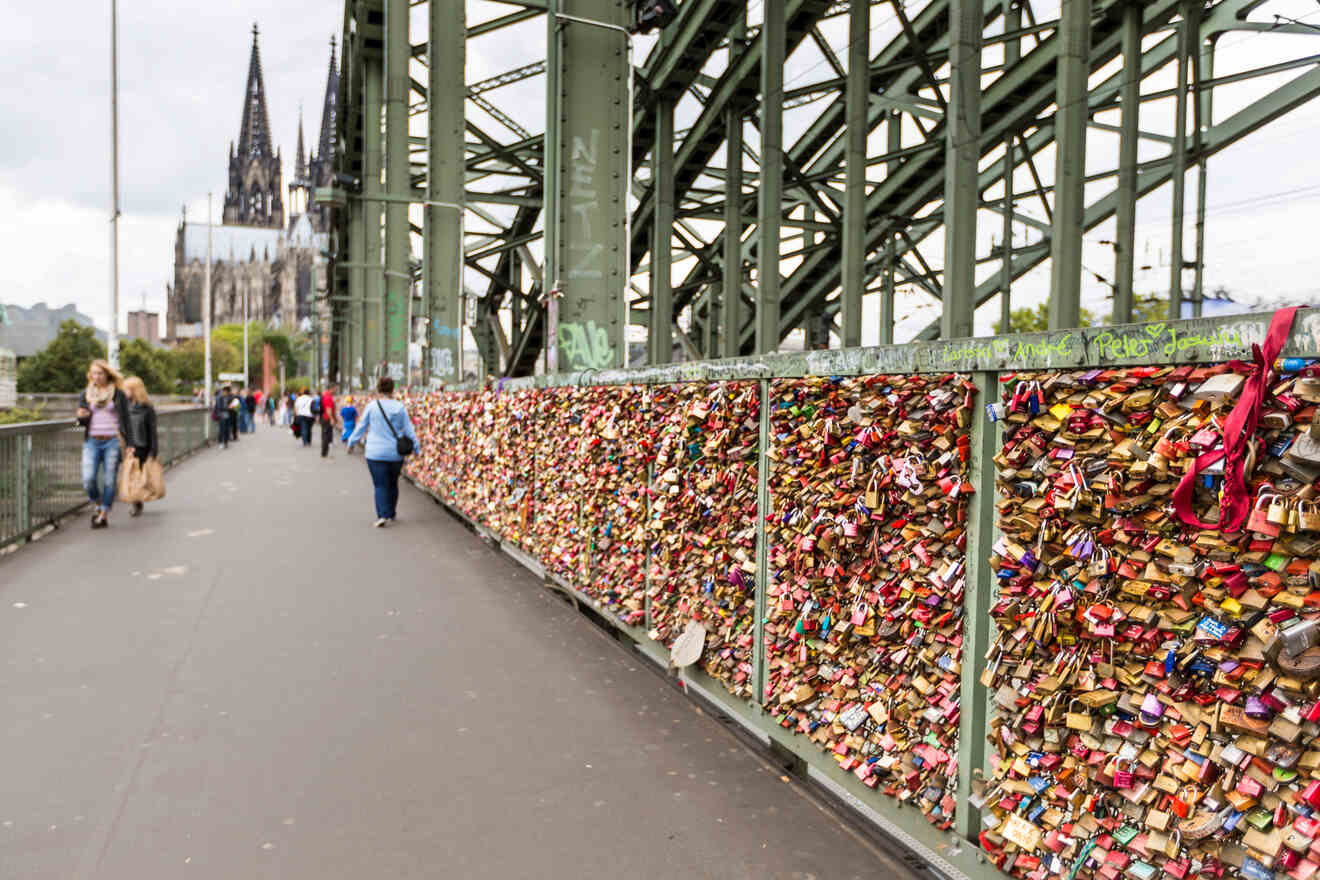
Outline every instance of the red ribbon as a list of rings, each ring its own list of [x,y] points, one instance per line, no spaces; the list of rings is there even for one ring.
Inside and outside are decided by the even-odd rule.
[[[1297,307],[1278,309],[1274,314],[1263,346],[1253,344],[1253,365],[1233,363],[1234,369],[1244,368],[1249,371],[1241,396],[1225,423],[1222,448],[1201,454],[1183,477],[1171,496],[1175,513],[1184,524],[1204,529],[1218,529],[1227,533],[1239,532],[1250,513],[1251,503],[1246,489],[1244,470],[1248,442],[1255,434],[1266,394],[1272,379],[1272,367],[1288,337]],[[1192,512],[1191,505],[1196,477],[1206,468],[1221,459],[1225,459],[1224,478],[1219,521],[1215,523],[1203,522]]]

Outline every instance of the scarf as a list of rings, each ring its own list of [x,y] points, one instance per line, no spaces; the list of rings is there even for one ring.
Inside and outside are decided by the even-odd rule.
[[[99,387],[90,382],[84,393],[90,408],[102,408],[111,404],[117,389],[113,383],[107,383],[104,387]]]

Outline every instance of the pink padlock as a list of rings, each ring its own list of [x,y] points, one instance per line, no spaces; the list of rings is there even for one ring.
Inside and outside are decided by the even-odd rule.
[[[1134,776],[1131,770],[1126,770],[1122,769],[1122,765],[1126,763],[1131,767],[1131,761],[1124,762],[1120,759],[1114,771],[1113,777],[1115,787],[1119,789],[1127,789],[1132,787],[1134,780]]]

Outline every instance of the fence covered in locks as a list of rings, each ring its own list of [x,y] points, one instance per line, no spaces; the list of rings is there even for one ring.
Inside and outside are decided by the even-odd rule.
[[[500,390],[421,393],[409,401],[423,443],[406,470],[411,479],[628,636],[641,652],[664,664],[695,635],[702,651],[678,676],[765,742],[802,760],[813,776],[948,876],[1046,878],[1248,877],[1305,880],[1320,872],[1320,438],[1320,313],[1264,315],[797,354],[509,381]]]

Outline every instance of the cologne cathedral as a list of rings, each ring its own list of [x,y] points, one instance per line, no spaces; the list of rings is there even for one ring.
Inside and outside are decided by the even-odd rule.
[[[220,224],[209,228],[212,263],[212,325],[242,322],[245,306],[250,320],[307,331],[319,317],[324,328],[329,311],[321,293],[325,288],[325,262],[320,253],[328,245],[329,209],[311,204],[315,188],[328,186],[334,174],[335,122],[339,78],[332,38],[319,137],[311,156],[306,155],[300,117],[293,177],[287,188],[287,216],[281,152],[272,142],[258,42],[258,30],[254,27],[238,141],[229,145],[227,185]],[[185,213],[177,228],[174,252],[174,281],[168,292],[167,340],[180,340],[202,336],[203,291],[208,248],[208,222],[189,221]]]

